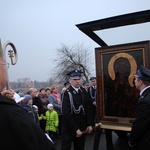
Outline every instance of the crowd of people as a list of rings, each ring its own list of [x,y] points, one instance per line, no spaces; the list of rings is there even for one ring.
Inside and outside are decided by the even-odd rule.
[[[30,119],[46,133],[47,133],[53,142],[54,144],[57,138],[61,138],[64,134],[62,135],[62,124],[62,120],[63,116],[68,116],[68,114],[65,114],[68,106],[66,108],[65,105],[65,101],[67,100],[64,100],[64,104],[62,108],[62,105],[63,99],[66,99],[66,90],[68,94],[69,87],[73,87],[82,89],[82,94],[85,98],[83,99],[87,99],[90,100],[85,102],[86,105],[84,109],[84,113],[87,112],[86,109],[90,112],[86,113],[89,115],[90,120],[88,121],[91,128],[89,132],[92,132],[92,127],[96,126],[93,124],[95,124],[94,119],[96,115],[95,113],[96,109],[96,100],[92,98],[93,94],[95,99],[96,87],[96,78],[94,77],[90,78],[90,82],[82,82],[81,77],[81,72],[77,70],[77,72],[73,71],[72,71],[75,76],[73,76],[73,80],[70,76],[69,81],[68,81],[64,83],[64,87],[60,90],[58,90],[58,86],[57,85],[53,85],[50,87],[44,87],[38,90],[39,89],[33,88],[29,88],[27,92],[22,91],[24,90],[20,90],[14,91],[13,89],[9,90],[13,93],[13,97],[6,96],[13,99],[14,99],[16,103],[24,109],[25,109]],[[68,125],[71,126],[71,119],[70,117],[68,121]],[[82,101],[84,100],[80,100],[81,96],[82,95],[78,95],[77,98],[78,100]],[[79,82],[76,87],[76,84],[72,82]],[[73,91],[74,92],[72,93],[77,95],[77,92]],[[74,79],[79,77],[79,80]],[[74,121],[73,123],[73,127],[75,125]],[[94,103],[94,109],[92,106]],[[85,128],[79,130],[85,130]],[[74,106],[75,108],[75,104],[73,104]],[[68,108],[69,110],[72,108]],[[77,119],[80,120],[81,118]],[[92,91],[90,89],[91,87]],[[68,128],[67,131],[68,133]],[[65,145],[66,147],[66,142]],[[94,84],[94,88],[93,87]]]
[[[49,135],[55,145],[57,138],[61,138],[61,150],[71,150],[71,144],[74,143],[74,150],[84,150],[86,134],[84,133],[89,133],[94,134],[93,145],[93,150],[98,150],[99,146],[100,139],[102,131],[100,128],[94,129],[96,122],[96,77],[90,77],[89,82],[81,80],[81,75],[82,73],[78,70],[74,70],[68,73],[69,80],[64,83],[64,87],[58,92],[58,85],[53,85],[48,88],[42,88],[38,90],[34,88],[29,89],[25,95],[21,89],[17,94],[20,96],[21,100],[16,102],[27,111],[30,116],[30,119],[34,121],[43,131]],[[112,141],[111,131],[107,130],[106,131],[107,150],[114,150],[113,146]]]
[[[81,77],[82,73],[78,70],[74,70],[68,73],[69,81],[65,82],[63,87],[61,91],[58,91],[58,85],[53,85],[49,87],[39,89],[33,88],[29,88],[27,92],[25,92],[22,90],[14,91],[13,89],[7,90],[2,90],[9,92],[4,95],[8,98],[13,99],[17,106],[24,109],[30,121],[34,123],[38,128],[42,129],[46,136],[48,136],[50,140],[54,145],[57,137],[61,138],[62,143],[60,148],[63,150],[71,149],[71,143],[74,142],[74,149],[79,149],[83,150],[84,148],[86,134],[83,134],[83,132],[88,133],[92,132],[92,127],[94,127],[93,119],[91,118],[95,117],[93,113],[91,113],[91,102],[90,97],[91,99],[90,93],[87,89],[91,87],[90,84],[97,78],[93,77],[91,83],[86,82],[86,84],[82,82]],[[94,102],[94,108],[96,103]],[[68,107],[68,103],[69,105],[71,107]],[[11,92],[11,94],[8,93]],[[94,89],[95,91],[95,86]]]

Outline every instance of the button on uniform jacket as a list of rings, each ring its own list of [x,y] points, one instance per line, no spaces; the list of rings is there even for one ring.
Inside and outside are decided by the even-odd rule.
[[[62,122],[63,120],[62,127],[62,132],[69,133],[75,133],[79,128],[82,132],[83,131],[87,128],[86,127],[91,125],[91,114],[89,106],[89,102],[87,93],[84,88],[80,87],[81,91],[80,93],[77,93],[75,89],[71,86],[70,85],[69,89],[65,91],[63,96],[62,103]],[[73,103],[75,107],[76,110],[78,110],[79,106],[82,105],[83,105],[84,111],[81,109],[82,110],[78,113],[75,113],[71,107],[70,100],[69,96],[68,91],[71,93],[73,99]],[[83,113],[85,112],[85,114]]]
[[[137,150],[150,150],[150,88],[149,88],[145,90],[139,100],[138,100],[136,112],[135,121],[133,124],[130,136],[130,144],[134,145],[135,144],[136,144],[138,148]]]

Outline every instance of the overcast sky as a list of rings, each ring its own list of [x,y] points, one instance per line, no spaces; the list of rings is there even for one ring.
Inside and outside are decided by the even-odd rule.
[[[91,56],[94,60],[94,48],[100,46],[96,43],[77,28],[75,25],[78,24],[96,20],[129,13],[150,9],[150,0],[0,0],[1,4],[0,15],[0,38],[3,45],[7,40],[13,42],[17,49],[18,55],[18,63],[14,66],[11,65],[8,71],[10,81],[17,81],[18,78],[25,78],[27,77],[34,81],[34,80],[41,81],[46,81],[49,77],[49,73],[53,71],[54,62],[52,60],[56,57],[56,49],[61,47],[61,43],[68,46],[72,46],[77,43],[82,43],[91,50]],[[135,41],[150,40],[150,24],[146,23],[130,29],[130,27],[100,31],[101,37],[108,45]],[[10,62],[9,58],[7,61]]]

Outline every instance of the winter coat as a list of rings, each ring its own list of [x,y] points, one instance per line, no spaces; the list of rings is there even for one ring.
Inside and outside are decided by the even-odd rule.
[[[29,116],[31,119],[32,120],[39,126],[40,125],[39,120],[39,118],[37,112],[35,112],[35,108],[26,104],[24,104],[23,107],[27,112],[29,115]]]
[[[51,131],[56,132],[57,131],[58,123],[59,123],[58,114],[55,110],[49,111],[51,110],[48,110],[43,118],[45,121],[46,119],[46,124],[45,131]]]
[[[57,103],[57,101],[56,97],[52,94],[50,94],[48,98],[49,103],[53,104],[53,105],[54,110],[59,114],[57,115],[62,115],[61,110],[62,105]]]
[[[38,108],[38,112],[39,116],[42,114],[44,114],[44,109],[41,99],[38,97],[34,97],[32,98],[33,102],[33,105],[36,105]]]
[[[48,96],[45,94],[41,94],[40,92],[39,97],[41,100],[43,107],[44,111],[43,115],[45,115],[45,113],[48,109],[47,108],[48,103],[49,105]]]

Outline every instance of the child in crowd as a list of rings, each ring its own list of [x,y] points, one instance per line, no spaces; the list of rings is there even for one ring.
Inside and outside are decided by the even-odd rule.
[[[39,121],[37,113],[35,110],[35,107],[33,107],[33,103],[32,96],[30,95],[24,95],[25,99],[24,97],[23,103],[24,103],[22,106],[28,113],[32,121],[33,120],[39,127]]]
[[[57,129],[59,121],[58,117],[58,113],[53,109],[53,105],[52,104],[48,104],[47,106],[48,110],[46,112],[45,116],[43,116],[43,119],[46,120],[46,125],[45,130],[51,138],[53,141],[54,142],[56,138]]]
[[[33,108],[36,110],[34,110],[37,114],[39,120],[42,120],[42,116],[43,115],[39,116],[38,111],[38,107],[35,105],[33,105]]]

